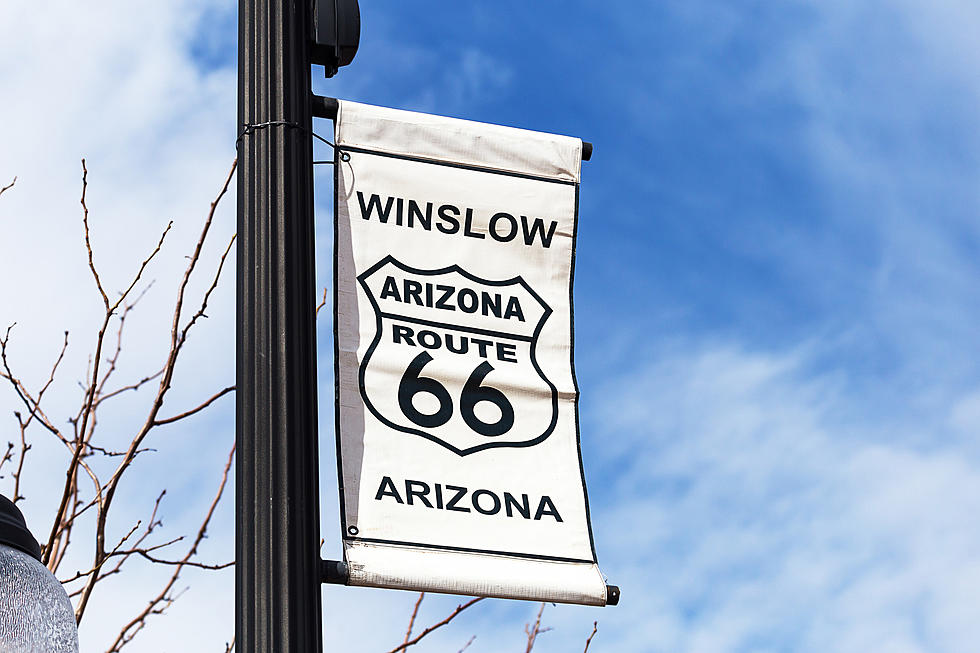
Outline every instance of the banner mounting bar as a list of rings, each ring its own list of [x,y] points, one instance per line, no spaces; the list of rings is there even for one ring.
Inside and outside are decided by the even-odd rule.
[[[311,96],[312,116],[332,120],[336,120],[339,104],[336,98],[320,96],[313,94]],[[582,161],[589,161],[593,153],[594,147],[592,143],[587,141],[582,141]]]
[[[323,584],[334,584],[347,585],[349,578],[349,571],[346,563],[342,561],[332,560],[320,560],[320,582]],[[606,584],[606,606],[615,606],[619,603],[621,591],[618,586]]]

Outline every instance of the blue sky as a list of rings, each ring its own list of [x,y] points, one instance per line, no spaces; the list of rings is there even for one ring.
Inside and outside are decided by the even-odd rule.
[[[976,606],[980,575],[980,537],[974,524],[980,503],[980,132],[975,128],[980,109],[980,9],[970,2],[865,2],[453,3],[424,0],[410,3],[362,3],[362,46],[353,64],[329,81],[314,67],[316,92],[364,102],[578,136],[595,143],[595,156],[583,169],[576,277],[576,365],[582,392],[583,445],[600,567],[624,591],[622,606],[600,610],[560,606],[545,611],[548,626],[535,651],[578,650],[597,618],[600,630],[590,650],[710,653],[716,651],[966,651],[980,640]],[[77,238],[78,158],[86,156],[105,250],[144,249],[167,219],[176,219],[175,248],[157,271],[161,303],[187,243],[235,154],[235,2],[173,2],[136,17],[124,2],[84,9],[70,2],[47,18],[16,8],[0,28],[2,60],[20,62],[0,72],[3,123],[47,125],[44,131],[13,129],[0,159],[0,183],[19,175],[17,187],[0,199],[0,219],[9,231],[0,253],[27,283],[3,284],[0,319],[19,322],[23,366],[55,349],[65,327],[91,332],[94,314]],[[193,521],[233,431],[230,400],[160,445],[161,454],[144,473],[187,501],[171,512],[174,528]],[[386,650],[401,640],[412,596],[393,592],[326,588],[325,623],[340,650]],[[202,634],[214,649],[230,635],[230,574],[190,578],[192,589],[132,650],[185,649]],[[474,610],[419,650],[457,650],[475,633],[471,651],[518,650],[534,606],[498,600]],[[215,316],[190,360],[182,391],[188,399],[233,377],[233,284],[225,283]],[[330,326],[321,316],[322,500],[325,552],[339,554],[331,425]],[[319,267],[322,286],[330,285],[330,173],[319,169],[317,190]],[[130,368],[154,359],[157,309],[150,307]],[[229,557],[231,513],[226,511],[205,555]],[[112,624],[108,616],[82,631],[93,651]],[[156,486],[133,487],[131,512],[138,515]],[[166,446],[197,450],[200,463],[167,458]],[[455,602],[432,599],[423,616],[434,621]],[[133,261],[107,253],[108,271],[130,269]],[[46,485],[38,479],[32,509],[42,516]],[[60,105],[49,102],[52,78],[64,86]],[[221,215],[224,235],[234,228],[230,203]],[[120,595],[139,597],[138,572]],[[83,374],[84,348],[70,362]]]

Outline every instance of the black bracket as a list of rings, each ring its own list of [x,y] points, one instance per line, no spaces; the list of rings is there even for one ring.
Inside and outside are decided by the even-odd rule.
[[[347,585],[349,578],[349,571],[345,562],[332,560],[320,560],[320,582],[326,584],[340,584]]]
[[[619,604],[621,593],[619,587],[614,585],[606,585],[606,591],[607,595],[606,604],[608,606],[615,606]]]
[[[359,47],[360,29],[360,14],[357,0],[313,0],[313,39],[311,51],[311,59],[314,64],[322,64],[325,68],[325,77],[332,77],[337,73],[338,69],[351,63]]]

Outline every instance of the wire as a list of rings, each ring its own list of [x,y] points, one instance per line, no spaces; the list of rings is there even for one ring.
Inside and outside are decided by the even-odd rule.
[[[342,151],[333,143],[297,122],[280,120],[257,123],[247,123],[243,125],[243,130],[236,140],[236,150],[237,150],[243,138],[261,129],[277,126],[282,126],[299,129],[310,134],[315,138],[329,146],[340,154],[340,159],[345,162],[349,161],[350,157],[349,153]],[[332,161],[315,161],[314,164],[328,164],[333,163]]]

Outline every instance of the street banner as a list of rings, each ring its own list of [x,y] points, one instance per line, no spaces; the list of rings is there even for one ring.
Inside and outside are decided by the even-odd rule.
[[[574,374],[572,288],[582,143],[579,139],[341,101],[335,123],[335,218],[334,302],[337,439],[344,553],[352,585],[605,606],[607,587],[596,563],[579,442],[577,385]]]

